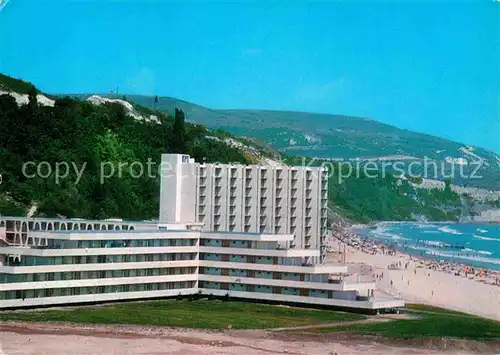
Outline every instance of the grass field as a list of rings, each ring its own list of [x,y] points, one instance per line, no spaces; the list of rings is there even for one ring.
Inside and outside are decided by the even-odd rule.
[[[349,313],[279,306],[231,301],[209,300],[163,300],[159,301],[138,302],[62,309],[53,309],[26,311],[18,311],[0,312],[0,320],[11,320],[41,322],[71,322],[101,324],[129,324],[219,329],[224,328],[231,324],[233,329],[267,328],[311,325],[331,322],[350,321],[364,319],[362,315]]]
[[[484,340],[500,339],[500,322],[499,322],[445,309],[421,305],[408,305],[405,311],[415,317],[415,319],[404,319],[381,323],[363,324],[334,327],[315,328],[314,332],[349,332],[361,334],[378,335],[390,338],[397,338],[401,339],[442,337]]]

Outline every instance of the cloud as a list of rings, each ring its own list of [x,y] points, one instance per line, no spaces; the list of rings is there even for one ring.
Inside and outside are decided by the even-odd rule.
[[[155,76],[153,71],[146,67],[140,70],[137,74],[132,77],[128,78],[125,83],[125,91],[128,93],[132,93],[146,95],[151,95],[155,94]]]
[[[295,98],[300,101],[316,102],[337,97],[342,94],[347,90],[349,83],[348,79],[344,77],[322,84],[311,84],[300,87],[295,93]]]

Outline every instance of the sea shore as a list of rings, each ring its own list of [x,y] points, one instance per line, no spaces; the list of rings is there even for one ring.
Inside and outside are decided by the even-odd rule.
[[[376,280],[377,292],[404,298],[407,303],[419,303],[451,309],[500,321],[500,272],[471,267],[465,264],[438,261],[421,257],[417,257],[403,253],[386,246],[380,242],[361,237],[356,232],[356,228],[337,226],[327,241],[329,253],[326,263],[336,263],[345,261],[349,267],[349,278],[359,280]]]

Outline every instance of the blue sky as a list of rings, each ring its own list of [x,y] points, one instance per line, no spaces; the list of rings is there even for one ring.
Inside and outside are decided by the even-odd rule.
[[[438,135],[500,152],[500,4],[492,1],[434,3],[427,1],[409,3],[341,2],[298,2],[291,4],[283,2],[189,2],[125,0],[121,1],[89,0],[10,0],[0,14],[0,72],[29,80],[45,91],[54,93],[109,92],[118,86],[120,93],[153,94],[176,97],[214,108],[252,108],[307,111],[364,116],[404,128]]]

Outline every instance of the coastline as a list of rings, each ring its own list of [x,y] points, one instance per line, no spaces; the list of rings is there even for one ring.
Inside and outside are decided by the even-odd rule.
[[[482,269],[491,272],[500,272],[500,259],[497,257],[490,258],[489,256],[493,254],[489,249],[477,250],[468,248],[469,241],[456,242],[444,239],[437,241],[427,241],[425,237],[412,238],[407,236],[400,232],[395,232],[387,233],[387,228],[403,226],[410,224],[420,227],[438,227],[439,232],[461,236],[465,232],[459,232],[448,227],[450,224],[466,226],[485,226],[488,224],[482,223],[471,223],[473,224],[450,222],[433,222],[425,223],[398,221],[400,222],[389,221],[387,222],[382,222],[372,225],[353,225],[342,229],[341,234],[345,231],[353,237],[368,239],[372,243],[391,247],[395,246],[396,250],[403,254],[408,254],[415,258],[421,258],[436,261],[445,262],[449,265],[456,265],[462,267],[468,266],[478,270]],[[421,241],[431,249],[421,249],[415,248],[405,242],[403,244],[397,241],[401,238],[405,240],[412,241],[412,243]],[[370,236],[372,230],[377,235],[384,235],[391,236],[395,243],[389,242],[382,239]],[[473,238],[489,240],[493,239],[480,233],[485,230],[477,229],[481,232],[474,232]],[[462,250],[466,253],[456,253]]]
[[[348,266],[351,279],[376,282],[376,292],[401,297],[408,303],[421,303],[433,306],[442,307],[500,321],[500,271],[489,270],[485,273],[483,268],[472,268],[468,265],[455,262],[442,262],[422,256],[411,255],[391,248],[379,241],[367,239],[360,243],[357,233],[362,226],[357,225],[350,227],[336,227],[327,242],[329,251],[326,263],[337,263],[345,260]]]

